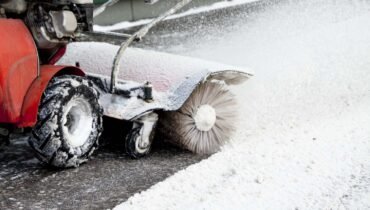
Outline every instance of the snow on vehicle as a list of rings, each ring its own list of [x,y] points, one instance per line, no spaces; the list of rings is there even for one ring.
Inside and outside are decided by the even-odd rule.
[[[131,120],[145,112],[152,111],[160,114],[158,132],[168,135],[168,139],[192,151],[200,153],[211,153],[217,151],[222,144],[230,137],[237,113],[236,100],[226,86],[240,84],[252,75],[243,70],[235,67],[194,58],[147,50],[132,48],[128,49],[120,63],[119,77],[117,88],[120,88],[120,92],[126,92],[132,94],[118,95],[109,93],[110,84],[110,71],[113,59],[119,47],[110,43],[74,43],[69,46],[65,55],[59,63],[70,64],[77,62],[84,69],[89,69],[88,76],[99,85],[98,89],[101,94],[100,101],[104,108],[104,115],[125,120]],[[151,100],[145,100],[144,93],[134,94],[129,88],[136,89],[146,83],[148,80],[152,89]],[[140,68],[140,74],[136,70]]]
[[[133,122],[133,127],[124,140],[127,153],[134,158],[142,157],[149,152],[157,122],[161,130],[168,134],[174,142],[192,151],[200,153],[211,153],[217,151],[230,135],[235,114],[235,100],[225,86],[232,84],[238,84],[249,78],[251,74],[242,70],[220,64],[167,54],[136,49],[127,49],[132,42],[140,40],[153,26],[191,1],[182,0],[173,8],[157,18],[132,35],[111,33],[100,33],[92,31],[93,6],[91,1],[74,0],[70,2],[57,1],[52,4],[47,1],[18,1],[12,7],[12,2],[0,0],[0,78],[0,145],[8,141],[9,133],[15,128],[23,128],[32,127],[32,134],[28,141],[34,150],[38,159],[47,164],[58,167],[76,167],[87,160],[98,146],[98,140],[101,133],[103,115]],[[119,46],[87,41],[98,41],[123,44]],[[87,43],[73,43],[66,50],[66,44],[74,41]],[[25,22],[19,19],[25,16]]]

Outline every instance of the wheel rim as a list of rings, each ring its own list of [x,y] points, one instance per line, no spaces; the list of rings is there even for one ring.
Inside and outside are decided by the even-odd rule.
[[[88,140],[92,130],[93,121],[92,110],[91,105],[86,100],[79,98],[75,98],[70,101],[66,106],[65,110],[66,110],[63,116],[63,131],[65,138],[72,147],[79,147],[85,144],[86,141]]]
[[[140,140],[141,136],[139,135],[137,135],[135,141],[135,149],[137,153],[143,154],[147,152],[150,147],[150,144],[146,144],[142,145]]]

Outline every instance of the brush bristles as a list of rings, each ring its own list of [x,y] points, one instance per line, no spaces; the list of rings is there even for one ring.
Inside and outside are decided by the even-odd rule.
[[[182,107],[181,109],[175,112],[165,112],[161,118],[160,123],[163,133],[167,136],[169,141],[196,153],[203,154],[211,154],[216,152],[229,140],[231,135],[235,129],[234,125],[237,118],[237,103],[233,94],[227,89],[225,84],[213,82],[206,82],[199,85]],[[194,118],[198,109],[201,105],[209,105],[216,111],[216,122],[210,130],[206,131],[202,131],[197,128]]]

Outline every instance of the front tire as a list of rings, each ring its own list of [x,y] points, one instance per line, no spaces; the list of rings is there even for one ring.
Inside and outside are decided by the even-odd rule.
[[[149,135],[149,141],[147,145],[140,145],[141,139],[143,135],[143,126],[145,126],[141,123],[134,123],[133,127],[129,132],[126,137],[125,142],[125,150],[128,155],[132,158],[136,159],[141,158],[145,156],[150,152],[152,144],[155,134],[155,128],[156,126],[154,125],[150,134]]]
[[[102,131],[102,109],[98,102],[98,93],[93,86],[91,82],[84,78],[76,76],[67,75],[53,78],[45,91],[39,108],[38,121],[32,131],[32,135],[29,140],[30,146],[35,150],[36,156],[39,160],[52,166],[59,167],[77,167],[82,163],[86,162],[93,152],[98,146],[98,139]]]

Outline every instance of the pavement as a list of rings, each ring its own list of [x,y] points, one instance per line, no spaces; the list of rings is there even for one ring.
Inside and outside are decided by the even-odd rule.
[[[170,176],[179,170],[186,168],[187,166],[200,161],[207,156],[198,156],[164,143],[156,144],[151,152],[147,157],[137,160],[129,158],[117,144],[113,144],[104,146],[97,151],[89,162],[77,168],[60,170],[49,168],[43,165],[33,156],[33,152],[26,142],[27,138],[19,138],[13,142],[0,153],[0,209],[109,209],[122,202],[132,195],[146,189]]]

